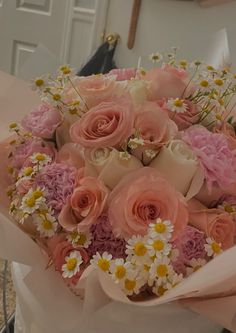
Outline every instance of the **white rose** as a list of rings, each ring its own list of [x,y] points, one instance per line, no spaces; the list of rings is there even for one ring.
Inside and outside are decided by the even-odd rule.
[[[204,175],[197,158],[194,153],[191,149],[186,143],[181,140],[172,140],[168,145],[163,147],[157,157],[151,162],[150,166],[158,170],[175,188],[189,199],[197,194],[202,186],[204,178]]]

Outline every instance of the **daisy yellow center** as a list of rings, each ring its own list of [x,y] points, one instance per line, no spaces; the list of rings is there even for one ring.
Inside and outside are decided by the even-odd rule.
[[[44,229],[47,230],[51,230],[53,225],[52,226],[52,222],[46,219],[45,219],[42,224]]]
[[[45,156],[42,154],[37,154],[35,157],[36,160],[40,162],[45,160]]]
[[[194,273],[195,272],[201,268],[203,266],[199,265],[196,265],[193,269]]]
[[[125,289],[129,291],[135,290],[134,289],[136,285],[136,281],[134,280],[126,279],[125,282]]]
[[[187,65],[187,61],[185,60],[181,60],[180,63],[181,66],[186,67]]]
[[[207,68],[207,70],[212,71],[214,70],[214,67],[210,65],[208,65]]]
[[[80,235],[79,233],[79,238],[76,242],[77,244],[82,246],[86,243],[87,239],[86,235],[82,233]]]
[[[168,271],[167,266],[165,264],[161,264],[157,266],[156,270],[157,276],[161,277],[165,277],[167,275]]]
[[[221,252],[221,248],[219,244],[215,242],[214,241],[211,245],[211,247],[213,251],[213,252],[217,254]]]
[[[24,175],[26,176],[30,176],[32,174],[33,170],[33,168],[31,167],[26,167],[24,170]]]
[[[216,114],[215,116],[217,120],[222,120],[222,115],[220,114]]]
[[[80,234],[76,231],[73,231],[70,235],[72,241],[76,241],[76,240],[79,235]]]
[[[57,101],[61,100],[61,95],[59,94],[53,94],[53,98],[56,102]]]
[[[60,69],[61,71],[64,75],[69,74],[71,73],[71,69],[67,66],[62,66]]]
[[[69,111],[70,114],[73,115],[77,114],[78,112],[79,111],[75,108],[70,108]]]
[[[159,60],[160,58],[160,56],[158,55],[152,55],[152,59],[155,60]]]
[[[216,85],[221,86],[223,85],[223,80],[219,79],[215,79],[214,81]]]
[[[42,79],[39,79],[35,80],[35,85],[38,87],[40,87],[44,85],[44,80]]]
[[[166,227],[164,223],[161,222],[161,223],[156,224],[155,227],[155,231],[158,233],[164,233],[166,231]]]
[[[174,102],[174,106],[178,107],[182,107],[183,105],[183,101],[179,99],[176,99]]]
[[[67,260],[66,266],[68,271],[73,271],[76,267],[77,263],[77,259],[75,258],[71,258]]]
[[[33,196],[36,200],[42,197],[43,195],[42,191],[41,190],[37,190],[33,192]]]
[[[17,128],[17,123],[11,123],[9,126],[10,129],[14,129]]]
[[[147,250],[147,249],[144,243],[140,242],[137,242],[134,247],[134,253],[138,256],[144,256],[146,254]]]
[[[116,268],[116,270],[115,275],[117,279],[121,279],[124,278],[125,274],[126,274],[126,270],[124,266],[122,265],[118,265]]]
[[[208,87],[209,85],[208,81],[206,80],[202,80],[200,83],[201,86],[204,87]]]
[[[233,213],[234,211],[233,207],[232,206],[227,204],[227,205],[224,206],[224,210],[229,213]]]
[[[165,293],[167,289],[166,290],[163,286],[159,286],[157,292],[158,290],[158,295],[162,296],[163,294],[164,296],[164,292]]]
[[[27,203],[25,204],[29,207],[34,207],[36,202],[36,200],[33,196],[28,198],[27,198],[25,203]]]
[[[156,251],[160,251],[163,250],[164,246],[164,242],[161,240],[155,240],[152,245],[153,247]]]
[[[103,258],[99,259],[97,264],[100,269],[106,272],[107,271],[108,271],[110,267],[110,262],[106,259]]]
[[[223,99],[219,99],[218,101],[221,106],[225,105],[224,104],[224,100]]]
[[[144,271],[149,272],[150,268],[150,266],[146,265],[145,263],[143,267],[144,269]]]

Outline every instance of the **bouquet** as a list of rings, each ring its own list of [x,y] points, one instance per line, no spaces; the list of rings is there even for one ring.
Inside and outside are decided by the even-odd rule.
[[[156,305],[172,300],[194,297],[222,297],[235,295],[235,270],[228,270],[233,256],[236,232],[236,140],[234,116],[235,108],[236,77],[228,69],[218,70],[199,61],[189,63],[185,60],[178,61],[175,48],[172,54],[164,55],[157,53],[150,56],[154,64],[152,69],[116,69],[105,75],[94,75],[87,77],[76,77],[69,65],[62,66],[55,75],[43,76],[32,81],[32,88],[40,93],[41,103],[18,123],[14,122],[9,125],[12,135],[3,146],[7,153],[5,183],[10,204],[9,213],[15,223],[37,243],[46,259],[45,269],[54,268],[74,294],[84,297],[84,281],[94,272],[105,293],[112,299],[131,304],[146,305]],[[209,274],[222,269],[222,273],[209,280]]]

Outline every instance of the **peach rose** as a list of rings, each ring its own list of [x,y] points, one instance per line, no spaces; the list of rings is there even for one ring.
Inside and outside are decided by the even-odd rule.
[[[85,176],[93,176],[97,178],[103,182],[108,188],[112,190],[124,176],[131,172],[135,170],[143,167],[142,163],[135,157],[131,155],[129,159],[122,159],[120,156],[120,152],[114,149],[106,148],[102,148],[96,149],[85,149]]]
[[[176,136],[178,129],[176,125],[168,116],[166,112],[162,110],[156,103],[150,102],[145,102],[139,107],[135,116],[134,127],[139,132],[141,137],[144,141],[144,145],[137,148],[132,151],[132,154],[139,158],[139,159],[143,159],[144,164],[148,164],[150,160],[144,151],[149,150],[158,150]]]
[[[184,229],[188,222],[188,215],[187,206],[184,197],[171,186],[154,168],[144,167],[124,177],[111,193],[108,202],[108,216],[114,232],[115,236],[123,237],[126,239],[132,237],[132,235],[145,235],[149,224],[155,222],[158,217],[169,220],[173,223],[174,227],[173,239],[175,239]]]
[[[92,148],[118,147],[130,136],[132,132],[134,115],[131,103],[128,99],[123,98],[110,102],[104,102],[93,108],[87,113],[71,127],[71,136],[74,142],[78,143],[85,147]]]
[[[188,202],[189,218],[189,223],[198,229],[202,231],[209,237],[213,238],[217,242],[221,244],[224,250],[234,246],[235,224],[233,218],[229,213],[223,212],[219,209],[208,209],[198,201],[195,199],[193,199]]]
[[[85,165],[83,153],[83,148],[81,147],[77,144],[72,143],[68,143],[64,145],[63,145],[61,149],[59,151],[57,155],[57,162],[59,163],[63,163],[68,165],[73,166],[79,169]]]
[[[104,76],[96,75],[92,75],[87,77],[81,77],[75,78],[73,83],[80,95],[83,99],[89,109],[97,105],[102,102],[112,98],[122,93],[122,86],[115,81],[115,77]],[[78,99],[78,95],[73,87],[70,86],[66,92],[66,101],[71,100]]]
[[[188,82],[186,75],[183,75],[178,71],[170,66],[167,67],[159,68],[155,68],[148,71],[146,73],[143,77],[144,80],[149,81],[148,98],[150,100],[155,100],[163,98],[174,98],[181,97],[185,91],[185,95],[189,95],[190,87],[186,89]]]
[[[76,228],[80,231],[85,231],[90,228],[91,225],[96,222],[97,219],[101,214],[105,206],[109,191],[100,181],[95,178],[91,177],[85,177],[79,180],[78,187],[74,191],[69,201],[63,208],[58,218],[58,220],[62,227],[68,231],[72,231],[76,229]]]

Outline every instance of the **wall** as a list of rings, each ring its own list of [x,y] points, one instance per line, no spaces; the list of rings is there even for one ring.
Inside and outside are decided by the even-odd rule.
[[[203,58],[208,48],[208,46],[214,33],[221,28],[226,27],[228,32],[231,54],[236,59],[236,45],[234,35],[236,31],[236,1],[230,3],[209,8],[201,8],[196,2],[188,1],[164,0],[142,0],[140,15],[136,35],[135,45],[133,49],[129,50],[126,45],[127,43],[128,33],[133,1],[131,0],[110,0],[109,14],[107,20],[107,32],[116,32],[120,34],[121,40],[116,53],[116,59],[117,63],[120,67],[129,66],[134,66],[137,62],[139,56],[144,56],[156,51],[167,51],[173,46],[180,46],[182,54],[191,60],[198,58]],[[144,60],[141,65],[145,65]]]

